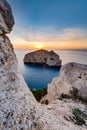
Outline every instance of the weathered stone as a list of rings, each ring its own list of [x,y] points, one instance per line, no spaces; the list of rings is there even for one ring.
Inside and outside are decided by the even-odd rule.
[[[62,95],[60,94],[65,94],[70,95],[73,93],[70,93],[74,91],[74,95],[76,92],[76,96],[77,96],[82,99],[85,100],[87,100],[87,65],[84,65],[76,63],[69,63],[65,65],[61,68],[60,76],[57,77],[53,79],[52,83],[48,85],[48,95],[50,100],[53,100],[58,98]]]
[[[49,65],[47,66],[61,67],[61,61],[59,55],[57,54],[53,51],[49,51],[41,49],[42,50],[39,50],[26,54],[24,58],[24,63],[29,63],[40,64]]]
[[[11,31],[14,24],[14,19],[11,8],[10,7],[6,0],[0,0],[0,34],[5,33],[9,33]]]

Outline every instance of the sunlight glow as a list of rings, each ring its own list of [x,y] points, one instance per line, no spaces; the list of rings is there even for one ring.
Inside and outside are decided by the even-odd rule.
[[[44,44],[40,43],[36,43],[34,46],[34,48],[39,49],[44,49],[46,46]]]
[[[50,32],[52,32],[52,31],[46,32],[40,33],[42,32],[37,33],[37,35],[35,35],[35,34],[31,32],[26,32],[28,33],[24,35],[24,37],[22,36],[12,35],[14,36],[10,35],[10,38],[14,46],[14,48],[22,48],[37,49],[87,49],[87,29],[73,28],[65,28],[67,29],[63,29],[59,31],[53,31],[53,32],[51,35]],[[28,34],[28,37],[27,35]]]

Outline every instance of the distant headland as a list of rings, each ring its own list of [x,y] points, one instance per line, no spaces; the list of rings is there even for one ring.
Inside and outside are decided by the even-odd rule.
[[[43,49],[39,49],[41,50],[34,51],[25,55],[24,60],[23,58],[24,63],[35,64],[39,64],[46,65],[52,67],[61,67],[62,61],[60,60],[60,56],[53,51],[54,50],[48,51]]]

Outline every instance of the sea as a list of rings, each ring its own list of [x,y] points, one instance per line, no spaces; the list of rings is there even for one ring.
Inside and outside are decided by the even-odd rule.
[[[46,66],[38,65],[33,65],[25,64],[23,63],[23,59],[25,55],[26,54],[35,50],[23,49],[15,49],[15,51],[18,61],[19,69],[25,80],[27,84],[30,88],[37,89],[47,88],[47,86],[53,79],[55,77],[59,76],[60,70],[59,68],[54,68]],[[60,58],[62,61],[62,65],[66,64],[70,62],[75,62],[83,64],[86,64],[87,66],[87,51],[86,49],[80,50],[76,49],[78,50],[66,50],[62,49],[60,50],[54,50],[58,55],[59,53]]]

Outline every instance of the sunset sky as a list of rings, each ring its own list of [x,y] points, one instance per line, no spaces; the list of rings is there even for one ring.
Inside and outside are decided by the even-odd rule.
[[[83,48],[87,49],[87,0],[7,0],[10,4],[12,8],[15,20],[15,25],[13,30],[9,36],[15,48],[23,48],[38,49],[42,48],[49,49],[78,49],[76,48],[83,49]]]

